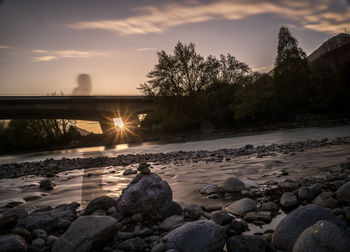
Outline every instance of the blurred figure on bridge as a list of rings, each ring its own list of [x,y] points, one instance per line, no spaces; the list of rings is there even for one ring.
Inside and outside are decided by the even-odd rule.
[[[73,90],[72,95],[90,95],[92,88],[90,75],[86,74],[80,74],[77,79],[77,81],[78,87],[77,87],[74,89]]]

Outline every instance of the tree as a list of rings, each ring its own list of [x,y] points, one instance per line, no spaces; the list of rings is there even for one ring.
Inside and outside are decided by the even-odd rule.
[[[310,72],[307,60],[306,54],[298,45],[298,41],[294,38],[286,27],[281,27],[279,32],[277,54],[275,61],[274,77],[277,102],[278,106],[275,107],[279,110],[277,113],[284,117],[296,112],[298,108],[301,108],[306,106],[308,102],[309,92],[309,80]]]

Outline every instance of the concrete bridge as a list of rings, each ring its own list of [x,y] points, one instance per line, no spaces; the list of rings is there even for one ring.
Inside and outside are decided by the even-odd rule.
[[[151,98],[143,96],[0,96],[0,119],[68,119],[83,120],[98,121],[104,134],[114,127],[113,118],[121,117],[124,122],[128,121],[132,121],[134,125],[138,123],[138,115],[146,113],[153,109],[153,102]]]

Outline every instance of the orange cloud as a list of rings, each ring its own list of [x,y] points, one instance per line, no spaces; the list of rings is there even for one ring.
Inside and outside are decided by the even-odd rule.
[[[268,1],[248,0],[244,1],[238,0],[222,0],[204,4],[197,1],[193,1],[180,4],[168,4],[161,7],[147,6],[135,9],[141,14],[122,19],[99,20],[78,22],[69,26],[74,29],[97,29],[110,31],[122,35],[126,35],[156,33],[161,33],[172,27],[192,23],[196,23],[219,19],[234,20],[244,19],[250,16],[268,13],[283,16],[299,22],[302,27],[322,32],[335,33],[341,32],[344,28],[350,26],[350,9],[345,0],[328,0],[310,1],[306,0],[294,1]],[[332,9],[336,1],[343,11],[341,13]]]

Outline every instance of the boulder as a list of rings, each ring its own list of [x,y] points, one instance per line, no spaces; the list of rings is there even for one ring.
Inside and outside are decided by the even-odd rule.
[[[173,230],[166,235],[163,239],[167,243],[174,245],[176,249],[182,252],[191,252],[195,251],[208,252],[213,252],[222,251],[223,247],[225,243],[226,234],[223,227],[219,225],[212,221],[206,220],[201,220],[197,221],[189,222],[180,227]]]
[[[169,217],[173,215],[182,215],[182,210],[181,206],[177,203],[173,201],[165,201],[158,209],[157,211],[159,215],[163,218],[165,218]]]
[[[305,186],[303,186],[299,188],[298,193],[298,198],[302,200],[308,200],[313,198],[314,196],[313,192],[307,187]]]
[[[350,203],[350,181],[338,188],[338,189],[335,194],[336,194],[336,198],[340,201],[341,201],[345,202]]]
[[[210,184],[206,185],[200,189],[200,193],[203,194],[209,194],[207,195],[213,194],[218,192],[219,188],[220,187],[216,184]]]
[[[303,231],[298,238],[293,248],[293,252],[315,251],[322,252],[345,252],[349,251],[350,245],[350,234],[343,231],[338,226],[331,222],[322,220],[317,222],[313,225]]]
[[[203,214],[203,210],[199,205],[192,203],[183,203],[182,205],[183,213],[184,217],[191,220],[196,220],[201,216],[199,215]]]
[[[183,224],[184,223],[184,219],[183,216],[175,215],[173,216],[171,216],[165,219],[159,224],[159,228],[163,230],[168,231],[173,227],[177,225]]]
[[[57,252],[61,251],[70,252],[81,252],[88,251],[99,248],[99,247],[107,242],[114,237],[117,233],[119,229],[119,224],[114,218],[107,216],[84,216],[79,218],[73,222],[65,233],[56,241],[52,249],[52,252]]]
[[[0,238],[0,252],[10,252],[8,251],[15,252],[25,252],[27,249],[27,244],[25,240],[25,239],[18,235],[12,234],[9,234],[5,235],[1,235]]]
[[[100,196],[90,201],[87,206],[84,212],[85,215],[89,215],[96,211],[97,210],[102,210],[106,211],[110,208],[113,207],[117,207],[117,199],[112,198],[108,196]]]
[[[307,228],[311,226],[320,220],[324,220],[332,222],[336,224],[341,228],[345,228],[344,224],[334,216],[330,210],[313,204],[311,204],[301,207],[293,211],[288,215],[279,223],[274,232],[272,238],[272,244],[277,248],[281,250],[288,252],[292,251],[295,242],[301,233]]]
[[[133,214],[139,212],[144,213],[155,212],[161,205],[167,201],[172,201],[172,191],[170,187],[167,182],[162,180],[159,176],[153,173],[149,175],[145,175],[140,173],[135,177],[127,187],[123,190],[118,202],[118,209],[119,209],[126,213]]]
[[[253,200],[249,198],[244,198],[242,199],[237,201],[231,204],[224,208],[224,210],[232,214],[237,215],[242,215],[247,212],[252,211],[256,209],[256,202]]]
[[[239,192],[245,189],[245,186],[243,182],[239,179],[235,177],[230,177],[225,180],[223,186],[224,191],[229,192]]]
[[[296,206],[298,204],[297,197],[293,194],[289,192],[284,192],[280,200],[280,203],[282,207],[288,208]]]
[[[72,221],[77,218],[76,208],[80,205],[74,202],[73,203],[60,205],[54,208],[48,207],[40,209],[35,211],[29,215],[21,219],[19,219],[18,224],[19,227],[23,227],[28,230],[31,231],[35,229],[42,229],[49,233],[57,231],[61,231],[69,226]]]
[[[246,236],[241,235],[237,235],[237,236],[230,237],[227,241],[226,245],[227,247],[227,252],[261,252],[270,251],[266,242],[261,236],[253,235],[244,235]]]
[[[313,201],[312,203],[316,205],[318,205],[326,208],[330,208],[332,209],[336,207],[338,203],[338,201],[332,197],[333,193],[331,192],[323,192],[317,196]]]

